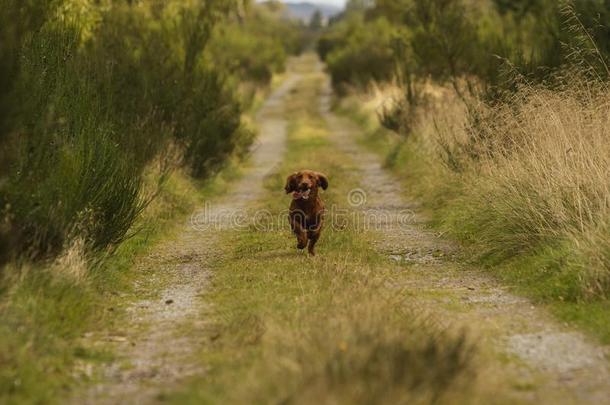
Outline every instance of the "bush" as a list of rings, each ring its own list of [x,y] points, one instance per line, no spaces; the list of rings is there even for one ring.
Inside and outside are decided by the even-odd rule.
[[[245,79],[252,81],[261,85],[269,84],[274,73],[283,71],[287,55],[282,45],[276,38],[256,35],[249,30],[247,26],[242,26],[235,24],[224,28],[218,34],[218,40],[212,43],[211,52],[215,61],[235,72]]]
[[[475,2],[460,0],[377,0],[372,8],[349,13],[338,23],[334,24],[318,43],[318,53],[327,63],[336,83],[361,84],[370,80],[383,81],[393,80],[396,72],[400,72],[397,78],[405,82],[405,86],[412,87],[414,81],[424,82],[431,78],[438,82],[449,82],[462,99],[467,95],[485,96],[489,100],[501,98],[518,90],[513,81],[515,73],[532,82],[548,84],[564,66],[579,66],[586,69],[591,77],[606,79],[610,76],[609,62],[610,52],[610,11],[603,0],[575,0],[569,4],[552,0]]]
[[[226,88],[220,75],[214,71],[202,71],[196,73],[198,79],[194,81],[198,84],[193,90],[192,101],[184,104],[178,114],[179,119],[176,124],[176,135],[185,145],[184,157],[191,170],[192,175],[199,178],[204,178],[215,172],[226,160],[244,142],[248,144],[252,137],[248,130],[242,128],[240,119],[241,107],[233,93]]]
[[[245,14],[239,19],[231,20],[217,27],[211,40],[209,52],[214,63],[222,66],[226,69],[242,78],[260,85],[268,85],[273,74],[284,71],[287,55],[300,53],[305,45],[306,37],[303,27],[294,21],[285,19],[283,15],[283,6],[268,1],[256,7],[250,7],[245,10]]]
[[[322,37],[318,46],[318,50],[321,56],[326,62],[335,88],[339,89],[347,84],[359,86],[365,86],[372,81],[389,81],[395,73],[395,66],[391,44],[395,31],[386,19],[378,19],[365,25],[365,23],[360,16],[354,15],[346,21],[337,24],[336,31]]]
[[[98,249],[120,242],[144,205],[140,192],[140,170],[125,148],[119,147],[116,131],[119,126],[109,120],[99,99],[93,76],[76,79],[86,68],[76,55],[79,43],[79,31],[74,28],[65,27],[61,29],[44,28],[25,43],[21,55],[19,79],[14,88],[13,99],[19,107],[17,120],[13,130],[25,135],[18,143],[16,157],[2,190],[1,198],[10,222],[17,250],[35,256],[55,254],[63,247],[67,237],[77,232],[93,248]]]
[[[282,69],[287,47],[294,46],[293,39],[272,36],[273,29],[287,29],[283,23],[263,24],[264,19],[256,19],[244,29],[232,21],[227,36],[214,35],[214,27],[230,13],[230,3],[221,0],[202,4],[176,2],[115,3],[107,7],[91,5],[84,13],[70,1],[24,2],[0,0],[0,74],[0,216],[0,262],[19,255],[40,258],[56,255],[76,238],[83,240],[89,251],[112,248],[124,239],[149,198],[142,191],[143,174],[169,150],[181,152],[177,163],[185,164],[194,176],[204,178],[214,173],[234,153],[245,150],[254,135],[241,124],[242,108],[235,77],[247,73],[241,80],[253,80],[266,85],[273,73]],[[214,51],[226,47],[236,54],[251,53],[257,43],[248,36],[253,32],[265,32],[265,58],[243,60],[238,67],[231,66],[232,61],[219,59]]]

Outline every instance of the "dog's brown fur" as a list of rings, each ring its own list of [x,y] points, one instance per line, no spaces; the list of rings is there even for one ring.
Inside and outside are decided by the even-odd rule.
[[[324,217],[324,205],[319,195],[319,187],[326,191],[328,184],[328,178],[323,174],[309,170],[302,170],[287,177],[285,188],[286,193],[298,192],[310,190],[309,199],[293,199],[290,205],[289,212],[289,220],[291,228],[297,238],[297,249],[304,249],[308,244],[308,253],[315,256],[315,245],[319,238],[322,228]]]

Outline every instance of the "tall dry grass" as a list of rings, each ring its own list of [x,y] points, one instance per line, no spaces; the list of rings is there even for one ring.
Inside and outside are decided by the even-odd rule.
[[[424,99],[414,114],[390,107],[401,92],[393,85],[371,87],[366,95],[353,95],[341,101],[341,108],[350,112],[368,130],[370,144],[388,156],[387,163],[407,180],[408,188],[434,210],[436,220],[441,228],[472,246],[474,255],[490,266],[520,260],[525,262],[516,266],[520,279],[538,283],[535,294],[565,301],[606,298],[610,295],[610,92],[606,84],[579,72],[564,73],[553,88],[521,82],[516,92],[503,101],[490,104],[474,99],[463,101],[448,88],[426,83],[422,90]],[[379,130],[380,111],[393,113],[396,121],[410,120],[408,134],[401,129],[397,133]]]
[[[599,296],[607,297],[610,290],[610,97],[607,86],[576,75],[560,87],[551,90],[536,86],[524,85],[507,101],[490,105],[481,104],[465,107],[457,100],[439,99],[428,108],[429,119],[423,120],[414,132],[416,138],[407,149],[421,154],[436,167],[432,191],[429,187],[426,192],[440,201],[443,213],[441,221],[448,230],[474,243],[481,255],[495,263],[521,255],[534,254],[550,254],[551,266],[541,270],[552,272],[551,277],[557,277],[558,293],[565,299]]]

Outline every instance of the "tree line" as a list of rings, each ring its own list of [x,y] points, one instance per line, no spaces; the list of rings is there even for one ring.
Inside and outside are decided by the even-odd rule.
[[[52,258],[76,237],[82,239],[90,251],[106,250],[121,242],[154,194],[144,191],[145,174],[155,172],[151,176],[161,183],[170,168],[182,167],[196,178],[207,178],[218,170],[230,156],[246,152],[254,134],[241,120],[242,113],[249,107],[254,89],[268,85],[273,74],[283,70],[287,55],[298,52],[302,45],[301,36],[293,24],[279,18],[279,9],[238,0],[185,1],[121,0],[61,0],[43,1],[0,0],[0,263],[15,257]]]

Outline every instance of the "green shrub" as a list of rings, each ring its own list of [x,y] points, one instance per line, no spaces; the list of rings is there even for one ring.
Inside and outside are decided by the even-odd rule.
[[[263,35],[257,35],[247,26],[233,24],[222,28],[215,39],[211,44],[211,52],[215,61],[231,71],[239,74],[243,78],[262,85],[268,84],[275,72],[280,72],[284,70],[287,55],[282,43],[276,38]]]
[[[304,29],[297,22],[285,19],[283,15],[283,6],[270,2],[247,8],[240,19],[230,19],[224,24],[218,26],[213,35],[210,42],[209,52],[214,63],[222,66],[230,72],[238,75],[241,79],[251,81],[259,85],[265,85],[269,83],[273,74],[284,70],[287,56],[291,54],[299,54],[304,47],[307,37]]]
[[[241,122],[242,107],[237,83],[248,80],[267,85],[272,74],[283,69],[287,53],[298,47],[298,33],[290,23],[279,22],[254,6],[243,25],[226,17],[233,6],[224,0],[201,3],[172,2],[115,3],[107,7],[92,4],[84,15],[70,0],[50,2],[21,2],[2,0],[0,13],[0,108],[0,262],[24,254],[34,258],[54,256],[75,238],[82,239],[90,250],[113,248],[125,238],[149,198],[142,193],[143,174],[155,161],[164,160],[168,150],[182,152],[177,160],[188,167],[194,176],[204,178],[217,171],[231,155],[245,150],[253,135]],[[225,35],[215,34],[214,27],[221,21],[227,21]],[[290,30],[295,31],[292,35],[277,35]],[[237,55],[238,66],[232,65]]]
[[[193,176],[201,178],[211,174],[221,166],[228,156],[235,152],[243,142],[248,143],[252,138],[248,130],[242,127],[240,118],[241,108],[233,93],[227,90],[221,77],[215,71],[201,71],[196,73],[198,86],[192,88],[192,101],[184,104],[178,114],[180,118],[176,124],[176,136],[186,145],[185,158]]]
[[[338,33],[334,33],[323,38],[318,50],[326,61],[335,88],[339,88],[347,84],[365,86],[372,81],[389,81],[395,72],[395,65],[391,43],[395,31],[388,21],[382,18],[366,24],[357,14],[337,27]]]
[[[21,56],[20,77],[14,88],[19,117],[14,129],[25,135],[18,145],[16,160],[2,189],[2,199],[13,227],[18,249],[35,256],[58,252],[72,233],[76,232],[94,248],[101,248],[120,242],[143,206],[139,190],[141,181],[137,166],[117,143],[115,131],[117,127],[107,118],[103,107],[99,102],[92,78],[76,79],[81,71],[76,55],[79,39],[79,31],[68,27],[61,30],[44,29],[25,43]]]
[[[518,75],[531,82],[553,84],[556,73],[566,66],[578,66],[592,77],[606,79],[610,76],[610,13],[607,0],[574,0],[570,2],[559,2],[552,0],[521,0],[513,2],[498,0],[491,2],[472,2],[464,0],[377,0],[371,8],[349,13],[339,22],[331,26],[318,42],[318,53],[327,63],[335,83],[346,83],[357,85],[370,80],[383,81],[393,80],[395,71],[407,87],[412,88],[414,81],[424,82],[430,78],[438,82],[449,82],[463,99],[467,95],[484,96],[489,100],[496,100],[517,91],[514,79]]]

